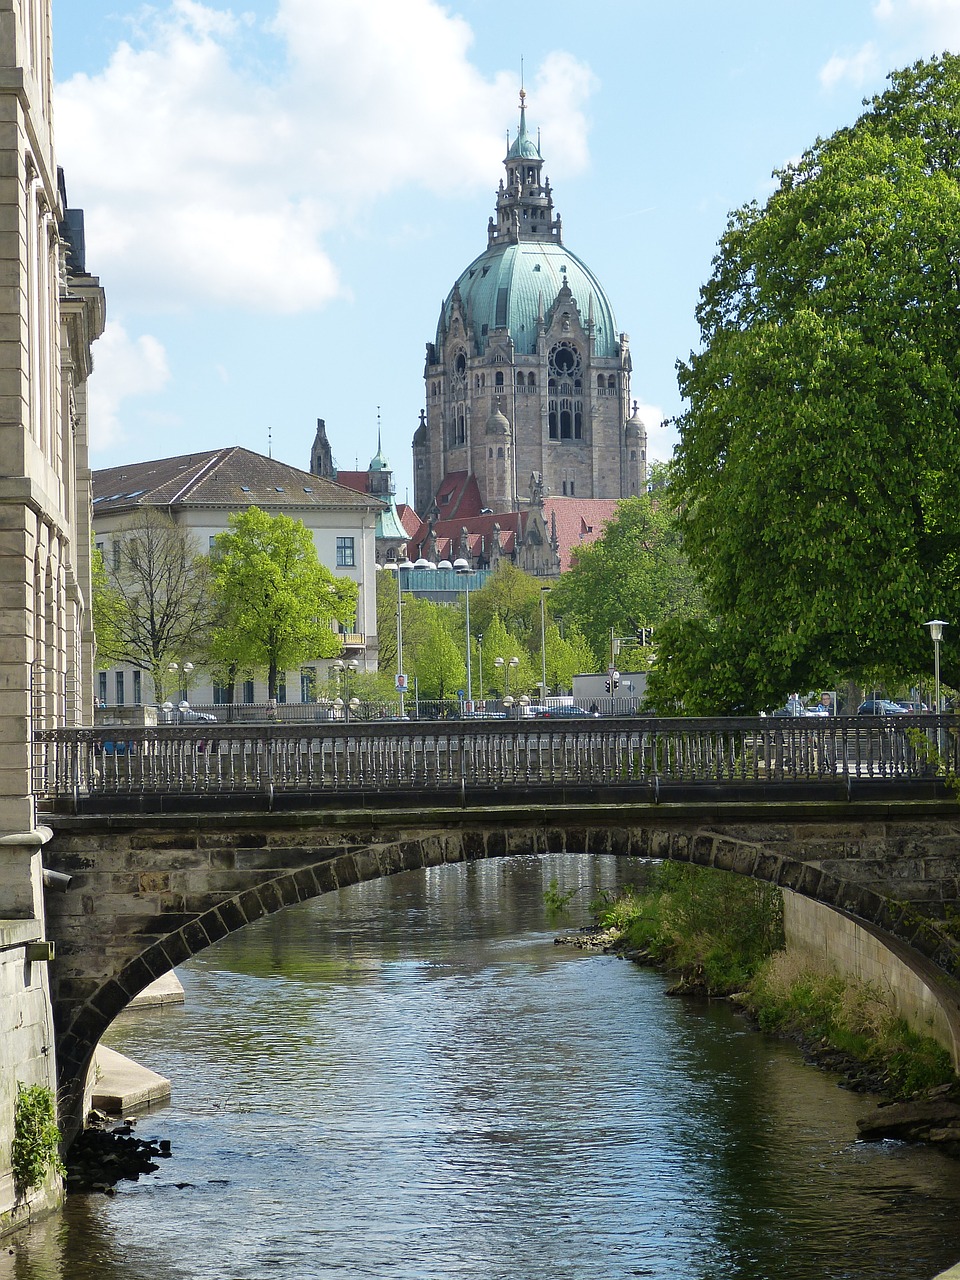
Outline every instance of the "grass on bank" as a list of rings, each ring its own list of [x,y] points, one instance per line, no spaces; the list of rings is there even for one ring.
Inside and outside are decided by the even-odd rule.
[[[880,1076],[890,1094],[899,1097],[956,1080],[949,1052],[931,1037],[913,1032],[878,987],[823,971],[784,950],[782,895],[776,888],[729,873],[677,863],[655,864],[646,880],[611,901],[594,904],[599,927],[618,931],[625,947],[679,977],[678,987],[711,996],[733,996],[755,1017],[762,1030],[796,1037],[850,1056]]]

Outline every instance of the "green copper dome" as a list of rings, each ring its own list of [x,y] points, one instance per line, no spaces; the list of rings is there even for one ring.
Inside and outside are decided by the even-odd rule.
[[[565,281],[569,285],[583,324],[587,325],[592,313],[596,356],[615,357],[619,351],[619,338],[612,306],[593,272],[563,245],[553,241],[522,240],[516,243],[493,244],[464,271],[445,301],[438,326],[437,349],[441,348],[443,337],[448,330],[454,293],[459,289],[467,318],[482,352],[486,349],[488,333],[507,326],[519,355],[532,355],[535,351],[540,310],[547,317]]]

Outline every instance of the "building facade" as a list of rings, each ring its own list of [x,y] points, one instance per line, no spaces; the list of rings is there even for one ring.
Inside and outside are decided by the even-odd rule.
[[[94,537],[108,573],[122,570],[124,533],[144,510],[162,512],[187,531],[197,553],[208,554],[217,535],[228,529],[229,515],[254,505],[272,515],[281,513],[301,521],[311,534],[320,561],[336,575],[348,578],[359,589],[355,623],[339,631],[343,659],[356,663],[358,671],[375,672],[378,664],[375,565],[376,525],[384,504],[377,499],[242,448],[230,448],[117,467],[94,472]],[[148,672],[129,665],[112,665],[97,672],[96,698],[106,707],[153,705],[157,700]],[[207,705],[225,700],[225,693],[202,668],[199,651],[176,655],[180,693],[193,704]],[[318,684],[328,677],[331,660],[324,658],[284,677],[279,700],[293,702],[313,700]],[[261,703],[268,701],[264,674],[242,678],[233,695],[238,702]],[[188,679],[181,674],[187,663],[192,667]]]
[[[92,633],[90,623],[90,478],[87,463],[86,381],[91,369],[91,345],[104,328],[104,299],[98,281],[85,271],[82,213],[67,208],[65,184],[56,164],[52,126],[52,17],[50,0],[0,0],[0,206],[0,266],[5,287],[0,292],[0,807],[0,1173],[0,1233],[58,1200],[60,1180],[52,1171],[41,1186],[28,1192],[14,1185],[10,1156],[18,1082],[57,1090],[47,966],[36,957],[46,949],[41,850],[50,832],[37,821],[31,765],[31,739],[38,729],[89,722],[92,709]]]
[[[460,275],[443,304],[434,340],[427,345],[425,372],[426,407],[413,440],[415,507],[422,517],[445,518],[435,502],[448,474],[465,472],[477,480],[482,507],[498,514],[539,504],[545,496],[614,500],[643,492],[646,476],[646,430],[630,400],[631,360],[627,335],[618,331],[611,303],[596,276],[565,244],[539,144],[527,132],[525,96],[521,90],[519,130],[505,157],[496,208],[487,228],[487,248]]]

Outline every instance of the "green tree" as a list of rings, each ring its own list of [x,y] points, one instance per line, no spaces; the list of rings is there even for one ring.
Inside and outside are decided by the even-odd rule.
[[[398,574],[392,571],[382,571],[377,574],[376,582],[378,652],[378,667],[381,672],[395,675],[397,671],[397,644]]]
[[[697,696],[715,699],[711,710],[771,704],[790,689],[832,685],[843,673],[882,672],[905,675],[930,666],[927,618],[960,619],[960,511],[954,498],[960,458],[960,192],[960,57],[948,54],[891,75],[889,91],[871,101],[857,123],[816,144],[778,175],[779,187],[762,208],[751,203],[732,214],[697,309],[703,348],[679,366],[679,385],[689,407],[682,417],[673,491],[681,505],[684,548],[701,576],[713,623],[677,628],[659,659],[663,672],[709,673]],[[957,627],[943,647],[944,680],[959,682]]]
[[[92,617],[96,646],[96,659],[98,670],[109,666],[120,649],[121,623],[124,611],[123,597],[112,584],[101,552],[94,543],[91,548]]]
[[[566,627],[562,635],[558,624],[552,622],[547,626],[545,635],[546,671],[548,688],[555,691],[571,692],[574,675],[596,671],[597,663],[592,648],[575,622]]]
[[[230,529],[215,538],[212,567],[217,619],[211,649],[213,659],[228,669],[266,667],[269,698],[276,698],[279,674],[312,659],[336,656],[342,646],[330,623],[353,624],[356,616],[357,588],[349,579],[335,576],[319,561],[311,535],[302,523],[281,513],[273,517],[254,506],[230,517]]]
[[[140,511],[113,534],[118,546],[115,564],[101,574],[95,563],[94,625],[103,627],[97,634],[98,662],[128,664],[149,671],[158,703],[165,699],[167,685],[175,684],[169,673],[170,663],[199,657],[206,643],[210,622],[209,566],[187,531],[163,514],[148,508]]]
[[[494,616],[498,616],[509,633],[523,642],[525,647],[539,653],[540,621],[540,590],[545,582],[504,561],[479,589],[471,589],[470,609],[472,635],[483,634],[489,626]],[[460,611],[462,617],[465,607],[461,598]]]
[[[609,662],[611,630],[616,637],[639,635],[641,629],[656,628],[669,617],[695,615],[702,607],[701,595],[681,546],[677,522],[668,497],[645,494],[619,502],[616,513],[597,540],[574,551],[572,568],[564,574],[549,597],[548,608],[553,615],[576,623],[602,666]]]
[[[494,614],[483,635],[483,671],[485,691],[492,691],[501,698],[507,690],[506,666],[514,656],[519,659],[518,666],[510,668],[509,681],[509,693],[513,697],[532,693],[540,677],[539,660],[535,662],[525,644],[508,630],[498,615]],[[496,666],[497,658],[503,658],[503,666]]]
[[[465,635],[458,629],[459,613],[448,605],[408,596],[403,601],[403,626],[404,664],[411,681],[416,677],[419,696],[439,700],[454,698],[458,690],[466,686]]]

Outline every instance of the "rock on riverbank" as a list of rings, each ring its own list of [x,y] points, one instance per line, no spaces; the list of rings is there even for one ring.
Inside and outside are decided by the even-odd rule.
[[[894,1139],[935,1144],[951,1156],[960,1157],[960,1084],[945,1084],[904,1101],[882,1102],[872,1113],[859,1119],[857,1124],[860,1137],[866,1140]]]

